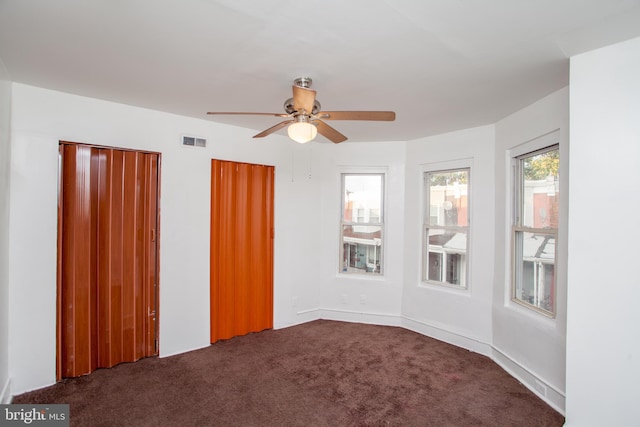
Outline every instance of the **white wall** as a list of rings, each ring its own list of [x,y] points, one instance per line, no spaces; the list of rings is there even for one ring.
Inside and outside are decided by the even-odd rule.
[[[404,181],[404,142],[317,144],[310,148],[312,169],[311,177],[319,183],[317,189],[322,204],[317,206],[321,221],[310,226],[317,227],[317,243],[314,258],[315,285],[319,291],[319,306],[323,309],[318,313],[321,318],[393,325],[399,325],[402,285]],[[340,174],[346,172],[382,171],[386,174],[384,231],[383,276],[352,275],[339,273],[339,236],[341,189]]]
[[[9,338],[9,208],[10,190],[9,186],[10,178],[10,129],[11,107],[11,84],[4,64],[0,58],[0,404],[8,403],[10,398],[9,373],[9,352],[8,348]]]
[[[294,144],[283,136],[273,135],[264,140],[251,140],[255,131],[26,86],[13,83],[11,145],[10,261],[9,374],[13,379],[12,394],[52,384],[55,378],[55,296],[58,140],[64,140],[161,152],[160,355],[165,356],[205,346],[209,343],[208,268],[210,158],[276,165],[275,220],[274,327],[278,328],[319,318],[399,325],[491,356],[525,382],[529,373],[552,389],[564,390],[564,323],[554,320],[552,328],[535,316],[504,305],[504,273],[493,267],[503,265],[505,249],[505,198],[499,194],[505,185],[504,150],[555,127],[566,128],[567,90],[559,92],[496,124],[407,142],[359,143],[336,145],[320,141],[304,145]],[[470,290],[464,292],[420,284],[420,261],[422,196],[422,173],[426,165],[461,159],[472,161]],[[384,277],[358,277],[338,273],[340,196],[340,171],[366,171],[374,168],[387,172]],[[180,147],[179,140],[181,134],[204,136],[210,141],[206,149]],[[521,357],[529,349],[516,329],[531,334],[542,347],[538,353]]]
[[[312,160],[317,143],[301,145],[286,139],[283,143],[292,150],[287,159],[287,170],[276,169],[276,179],[280,186],[276,189],[275,212],[280,224],[276,229],[276,239],[275,263],[281,269],[277,275],[278,280],[275,290],[274,313],[274,328],[280,328],[317,319],[321,288],[317,272],[319,260],[327,256],[320,252],[318,243],[321,237],[321,231],[318,224],[322,216],[322,201],[319,196],[322,182],[313,170]],[[287,197],[280,197],[277,192],[284,192]]]
[[[292,144],[287,138],[275,134],[264,140],[251,140],[254,131],[26,86],[13,83],[11,135],[11,202],[10,245],[9,376],[13,378],[12,395],[54,383],[55,376],[55,296],[58,140],[64,140],[161,152],[160,355],[165,356],[205,346],[209,343],[208,268],[210,158],[276,165],[275,220],[274,327],[278,328],[319,318],[399,325],[490,356],[535,390],[536,380],[549,389],[547,400],[562,411],[564,404],[564,293],[560,290],[558,319],[551,321],[507,303],[504,265],[508,242],[505,189],[506,185],[505,154],[509,148],[560,127],[566,151],[567,90],[562,90],[496,124],[407,142],[332,144],[320,141],[305,145]],[[472,164],[470,260],[469,291],[445,289],[420,283],[420,262],[422,199],[422,171],[430,165],[464,159]],[[384,277],[361,277],[338,274],[340,195],[340,171],[367,171],[373,169],[386,171],[386,200]],[[179,140],[181,134],[204,136],[210,141],[206,149],[180,147]]]
[[[280,135],[263,140],[251,140],[254,131],[118,104],[13,83],[11,145],[10,303],[9,316],[9,372],[12,379],[12,395],[51,384],[55,381],[56,257],[58,142],[62,140],[161,152],[160,299],[160,355],[165,356],[205,346],[209,343],[209,232],[210,164],[211,158],[276,165],[275,206],[274,325],[280,327],[299,322],[297,311],[317,308],[317,299],[306,294],[313,291],[313,260],[295,248],[316,244],[306,239],[314,236],[299,231],[317,220],[318,213],[309,181],[296,176],[302,167],[297,165],[303,149]],[[208,138],[208,148],[182,147],[178,142],[183,133]],[[300,295],[297,308],[292,306],[290,295]],[[300,210],[311,215],[306,219],[300,216]]]
[[[546,387],[546,400],[560,411],[564,411],[565,379],[566,297],[566,256],[567,250],[568,174],[569,141],[568,136],[568,88],[564,88],[517,112],[496,123],[495,164],[496,168],[495,185],[496,192],[495,209],[495,259],[493,309],[493,344],[495,351],[495,359],[517,375],[527,386],[539,392]],[[510,150],[558,129],[561,161],[560,170],[560,200],[559,235],[556,249],[558,258],[556,282],[557,314],[555,320],[534,312],[510,301],[511,222],[510,156]]]
[[[571,156],[569,263],[569,291],[567,329],[567,426],[636,426],[640,417],[639,393],[640,367],[640,276],[637,269],[640,237],[640,199],[638,187],[640,180],[640,58],[640,37],[573,57],[570,72]]]
[[[631,425],[640,418],[640,407],[635,401],[640,370],[640,319],[635,306],[640,298],[640,285],[635,266],[640,230],[635,219],[640,209],[637,187],[640,171],[640,38],[571,58],[571,160],[569,165],[569,89],[562,89],[492,125],[407,142],[363,144],[294,144],[276,134],[263,141],[250,140],[253,131],[10,83],[0,62],[0,357],[0,398],[51,384],[55,377],[55,310],[57,143],[66,140],[162,152],[161,192],[160,352],[164,356],[208,345],[208,239],[210,158],[216,158],[276,165],[275,311],[274,324],[277,328],[320,317],[397,324],[491,355],[535,391],[547,388],[547,401],[560,410],[564,409],[566,335],[566,426]],[[509,179],[507,161],[511,149],[557,129],[560,137],[562,163],[560,235],[558,242],[558,315],[552,320],[509,302]],[[421,173],[425,164],[472,158],[471,280],[469,292],[446,291],[420,284]],[[344,166],[374,166],[387,168],[387,248],[384,278],[359,279],[338,274],[339,173]],[[622,220],[602,229],[602,213],[593,203],[592,191],[599,191],[599,206],[621,207]],[[177,140],[183,132],[209,138],[207,149],[181,148]],[[5,390],[12,378],[12,390]]]
[[[490,354],[491,332],[491,305],[493,265],[494,169],[494,127],[489,125],[411,141],[407,143],[405,189],[406,195],[405,214],[405,236],[404,279],[402,301],[403,325],[409,328],[457,345],[485,354]],[[425,170],[460,160],[471,163],[470,180],[470,212],[469,279],[468,290],[460,290],[425,284],[421,281],[421,258],[424,193],[423,174]]]

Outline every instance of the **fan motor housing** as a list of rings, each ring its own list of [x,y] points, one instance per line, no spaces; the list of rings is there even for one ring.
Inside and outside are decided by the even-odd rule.
[[[293,98],[290,98],[285,101],[283,106],[286,113],[289,114],[293,114],[297,111],[294,108],[294,102]],[[311,112],[311,115],[315,115],[319,113],[321,110],[321,104],[316,99],[314,102],[313,108]]]

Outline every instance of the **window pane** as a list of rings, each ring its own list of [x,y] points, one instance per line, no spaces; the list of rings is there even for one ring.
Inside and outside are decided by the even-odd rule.
[[[374,174],[368,175],[364,174],[362,175],[343,175],[343,187],[344,195],[343,210],[343,222],[368,223],[373,222],[377,223],[381,222],[380,217],[382,210],[382,174]]]
[[[382,246],[382,228],[378,226],[343,225],[342,241],[343,251],[342,268],[342,272],[372,273],[376,274],[380,274],[380,265]]]
[[[466,286],[467,233],[459,230],[453,231],[441,229],[428,229],[428,236],[427,259],[427,270],[425,276],[427,280],[441,282],[462,287]]]
[[[369,213],[369,222],[372,223],[380,223],[380,213],[379,209],[371,209]]]
[[[532,228],[558,228],[559,174],[559,148],[546,152],[529,156],[521,159],[522,164],[523,184],[522,193],[521,222],[522,226]]]
[[[446,272],[446,277],[445,282],[452,284],[459,285],[461,284],[463,269],[463,255],[456,253],[447,253]]]
[[[546,311],[553,313],[554,308],[555,268],[555,247],[556,239],[554,235],[539,234],[526,232],[516,232],[516,255],[519,263],[516,267],[516,276],[515,298],[520,301]]]
[[[428,219],[430,225],[451,226],[468,226],[468,170],[462,170],[448,171],[433,173],[428,173],[429,184],[429,200]]]
[[[429,252],[428,257],[428,280],[442,282],[442,268],[443,260],[442,253],[433,252]]]

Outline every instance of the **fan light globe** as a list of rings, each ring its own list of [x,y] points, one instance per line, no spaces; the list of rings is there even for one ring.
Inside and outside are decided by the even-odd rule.
[[[297,122],[292,124],[288,128],[288,136],[293,140],[299,143],[303,144],[312,140],[317,136],[317,128],[313,124],[306,122]]]

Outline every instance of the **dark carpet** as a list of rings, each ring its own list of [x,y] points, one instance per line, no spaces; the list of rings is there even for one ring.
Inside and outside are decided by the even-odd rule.
[[[150,358],[97,371],[84,377],[64,380],[53,386],[16,396],[12,403],[69,403],[72,426],[380,426],[563,426],[564,418],[488,358],[401,328],[320,320],[284,329],[265,331],[216,343],[206,348],[166,358]]]

